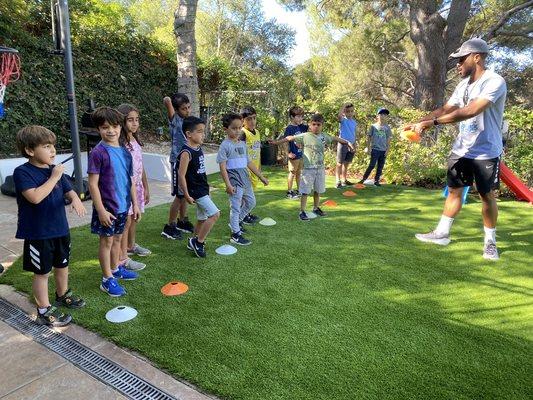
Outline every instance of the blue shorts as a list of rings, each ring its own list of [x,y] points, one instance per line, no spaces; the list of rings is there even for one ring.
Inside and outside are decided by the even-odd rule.
[[[111,227],[106,227],[101,224],[99,219],[98,214],[94,208],[93,209],[91,224],[91,233],[96,234],[100,236],[110,237],[115,235],[119,235],[123,233],[128,216],[128,211],[119,214],[115,215],[116,219],[112,221]]]
[[[197,220],[202,221],[206,220],[216,214],[220,211],[217,207],[212,200],[208,194],[200,198],[194,200],[197,206]]]

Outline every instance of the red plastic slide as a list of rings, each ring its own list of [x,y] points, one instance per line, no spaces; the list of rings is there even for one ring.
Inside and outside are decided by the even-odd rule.
[[[533,192],[506,166],[504,162],[500,162],[500,178],[505,184],[516,196],[518,200],[523,200],[528,202],[533,203]]]

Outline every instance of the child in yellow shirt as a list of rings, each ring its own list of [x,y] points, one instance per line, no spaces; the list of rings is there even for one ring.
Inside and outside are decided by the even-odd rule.
[[[243,134],[243,138],[246,142],[248,154],[250,159],[259,171],[261,170],[261,140],[259,131],[256,129],[257,123],[257,111],[251,106],[245,106],[239,111],[243,120],[243,126],[242,130]],[[251,224],[255,223],[260,219],[255,215],[249,214],[242,220],[246,224]],[[252,188],[255,192],[259,179],[254,173],[249,173],[252,186]]]

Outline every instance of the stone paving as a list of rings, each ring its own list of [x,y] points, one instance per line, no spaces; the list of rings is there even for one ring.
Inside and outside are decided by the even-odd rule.
[[[127,399],[114,389],[99,381],[53,352],[0,320],[0,399],[30,399],[52,400],[74,399],[79,400],[98,399]],[[150,364],[147,360],[140,356],[117,346],[96,334],[74,324],[60,330],[65,334],[104,356],[162,390],[182,400],[212,400],[217,398],[200,392],[190,384],[179,381]],[[17,220],[17,207],[15,199],[0,194],[0,261],[7,269],[22,253],[22,241],[14,238]],[[35,308],[26,295],[17,292],[10,286],[0,284],[0,297],[23,310],[29,315],[35,314]],[[150,206],[154,206],[172,201],[170,194],[170,183],[150,181]],[[84,202],[88,212],[85,217],[80,218],[74,214],[67,212],[70,228],[90,223],[92,205],[90,201]]]

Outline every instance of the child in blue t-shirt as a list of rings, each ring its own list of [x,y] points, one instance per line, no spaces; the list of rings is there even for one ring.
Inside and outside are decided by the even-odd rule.
[[[345,140],[353,146],[355,147],[356,141],[356,135],[357,123],[354,117],[355,112],[353,103],[346,103],[341,108],[338,116],[340,127],[339,137]],[[336,182],[336,188],[340,188],[353,185],[353,183],[347,180],[347,173],[349,165],[353,160],[356,151],[351,151],[346,144],[338,143],[337,148]]]
[[[132,217],[136,222],[140,221],[141,215],[136,198],[136,189],[132,180],[133,170],[131,153],[120,143],[121,132],[124,116],[118,111],[109,107],[100,107],[92,113],[92,120],[102,139],[92,150],[89,155],[88,170],[89,189],[93,200],[93,213],[91,223],[91,232],[99,236],[99,260],[103,277],[99,288],[111,296],[118,297],[127,293],[117,280],[132,280],[138,277],[137,273],[127,270],[124,265],[119,262],[122,236],[128,216],[128,211],[132,205]]]
[[[289,142],[288,165],[289,173],[287,183],[288,188],[286,198],[295,199],[299,198],[300,180],[301,174],[303,167],[302,148],[293,142]],[[285,128],[284,137],[297,135],[308,131],[308,125],[303,124],[304,111],[302,107],[294,106],[289,109],[290,124]],[[293,191],[292,189],[294,180],[296,180],[297,190]]]
[[[16,136],[17,146],[23,156],[28,158],[28,162],[16,168],[13,175],[18,205],[18,220],[16,238],[24,239],[23,262],[23,269],[33,273],[33,293],[37,306],[37,323],[55,327],[68,325],[73,317],[60,311],[55,307],[80,308],[86,304],[80,297],[74,295],[68,284],[68,267],[70,255],[70,237],[64,202],[64,196],[70,199],[72,209],[80,216],[85,215],[86,211],[78,196],[64,175],[65,168],[62,164],[54,165],[56,135],[42,126],[31,125],[21,129]],[[48,277],[53,267],[56,286],[56,299],[53,307],[50,303],[48,294]]]

